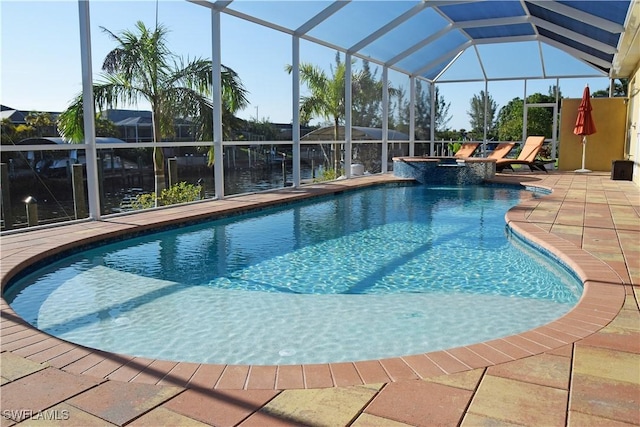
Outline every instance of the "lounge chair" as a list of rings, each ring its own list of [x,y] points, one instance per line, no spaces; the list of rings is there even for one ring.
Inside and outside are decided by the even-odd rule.
[[[509,142],[511,143],[499,143],[491,153],[486,158],[498,160],[505,158],[509,153],[515,146],[515,143]]]
[[[513,170],[512,165],[516,164],[527,165],[531,171],[538,170],[547,172],[543,162],[536,160],[536,157],[541,149],[545,139],[545,136],[529,136],[526,140],[518,157],[514,159],[502,157],[496,160],[496,171],[501,172],[503,169],[508,168]]]
[[[481,143],[463,143],[456,153],[455,152],[454,157],[459,158],[464,158],[471,157],[475,151],[476,151],[480,144]]]

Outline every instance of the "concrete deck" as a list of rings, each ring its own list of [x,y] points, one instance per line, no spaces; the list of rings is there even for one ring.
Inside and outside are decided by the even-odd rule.
[[[545,247],[570,265],[585,283],[585,293],[572,312],[545,326],[510,337],[444,351],[365,362],[290,366],[237,366],[189,364],[116,355],[76,346],[38,331],[23,322],[2,299],[0,371],[1,426],[20,425],[213,425],[272,426],[295,425],[331,426],[534,425],[602,425],[613,426],[640,425],[640,190],[630,181],[610,181],[608,173],[575,174],[571,173],[507,173],[498,175],[497,181],[521,182],[554,190],[551,195],[526,201],[506,214],[511,228]],[[1,236],[1,287],[23,267],[73,246],[141,229],[222,212],[234,212],[254,205],[296,199],[394,179],[386,175],[243,196],[192,205]]]

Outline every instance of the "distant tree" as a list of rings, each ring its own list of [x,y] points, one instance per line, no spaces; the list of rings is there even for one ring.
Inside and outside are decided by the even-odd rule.
[[[614,79],[613,91],[612,96],[615,97],[626,97],[628,92],[628,88],[629,80],[628,78],[620,78],[618,79]],[[591,97],[609,97],[609,88],[605,88],[607,89],[602,89],[591,92]]]
[[[15,127],[15,131],[14,136],[16,142],[20,141],[24,139],[38,136],[36,128],[30,125],[26,124],[20,124]]]
[[[462,141],[466,139],[468,135],[467,131],[464,129],[454,130],[450,130],[440,131],[438,134],[438,138],[445,140]]]
[[[436,132],[444,131],[448,129],[448,124],[452,118],[449,112],[451,104],[446,102],[444,96],[441,96],[438,85],[435,88],[435,128]]]
[[[0,141],[2,145],[10,145],[16,143],[16,127],[14,123],[8,118],[3,118],[1,122],[0,131]]]
[[[522,139],[524,103],[521,98],[514,98],[505,106],[500,111],[498,115],[498,136],[500,140],[505,141],[513,140],[518,141]],[[527,115],[527,135],[543,135],[548,138],[552,136],[553,118],[553,113],[550,109],[544,108],[529,108]],[[527,104],[540,103],[555,103],[555,97],[550,95],[545,95],[537,93],[527,97]]]
[[[468,135],[471,139],[478,140],[482,140],[484,136],[485,122],[485,117],[486,115],[487,137],[489,140],[497,138],[497,133],[495,129],[495,124],[497,109],[497,104],[490,94],[486,93],[486,111],[485,108],[485,93],[482,89],[479,94],[473,96],[473,97],[470,101],[470,108],[467,112],[470,119],[471,130]]]
[[[364,60],[362,69],[353,81],[352,116],[352,123],[357,126],[374,127],[381,127],[381,114],[382,82],[375,77],[376,72],[371,73],[369,61]]]
[[[377,71],[372,73],[370,67],[369,61],[363,60],[362,70],[353,72],[352,80],[353,84],[352,119],[352,123],[357,126],[373,127],[378,128],[382,127],[382,101],[384,89],[382,79],[377,77]],[[395,124],[394,116],[390,113],[394,110],[394,98],[399,95],[399,90],[388,84],[389,98],[389,123]]]
[[[415,140],[431,140],[431,111],[430,92],[427,85],[425,88],[421,80],[417,79],[415,85]],[[405,108],[406,112],[405,114],[408,118],[409,116],[410,103],[408,99]]]
[[[549,96],[552,101],[550,102],[554,102],[557,97],[558,100],[558,107],[560,107],[561,102],[562,98],[563,98],[561,89],[559,86],[553,85],[554,86],[549,86],[548,90],[548,94]]]
[[[553,123],[554,120],[553,115],[553,110],[550,108],[541,108],[538,107],[534,108],[529,108],[527,112],[527,128],[526,135],[543,135],[548,138],[552,137]],[[533,94],[527,98],[529,103],[554,103],[555,99],[545,95],[539,94]]]
[[[95,130],[96,136],[103,137],[120,137],[119,132],[117,127],[114,122],[105,118],[98,114],[95,120]]]
[[[46,112],[29,112],[25,118],[26,124],[30,126],[34,129],[35,135],[39,137],[50,136],[57,136],[55,129],[55,123],[50,113]]]
[[[417,79],[415,86],[415,140],[431,140],[431,93],[427,83],[425,88],[421,80]],[[436,100],[435,105],[435,130],[436,138],[442,138],[452,117],[449,113],[450,105],[440,93],[439,89],[437,85],[434,91]],[[398,102],[399,106],[398,121],[399,130],[405,128],[408,133],[408,126],[410,114],[410,100],[406,99],[405,89],[401,88],[397,92]]]
[[[396,97],[397,101],[393,110],[394,113],[395,129],[399,131],[404,133],[409,134],[409,121],[410,119],[409,110],[406,106],[406,90],[402,87],[397,88],[397,93]]]
[[[397,116],[399,112],[400,108],[400,104],[398,98],[399,94],[397,93],[399,89],[394,89],[394,95],[390,94],[388,101],[388,113],[387,124],[389,129],[393,129],[397,130],[399,125],[398,118]]]
[[[497,121],[498,135],[499,140],[503,141],[520,140],[522,136],[524,103],[521,98],[514,98],[501,108],[499,112]]]
[[[246,122],[244,128],[246,132],[250,135],[248,139],[252,140],[269,141],[273,141],[278,139],[278,131],[276,127],[270,122],[268,118],[264,118],[260,121],[254,120]]]
[[[630,78],[619,78],[614,81],[614,87],[613,96],[616,97],[625,97],[628,95],[629,79]]]

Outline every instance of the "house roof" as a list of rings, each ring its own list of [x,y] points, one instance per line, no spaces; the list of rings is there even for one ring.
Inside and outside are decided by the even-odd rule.
[[[18,123],[25,123],[25,118],[26,114],[24,114],[24,112],[18,110],[10,109],[6,108],[8,109],[3,108],[0,112],[0,119],[7,119],[11,120],[11,122],[15,124]]]
[[[637,46],[640,14],[638,0],[476,0],[316,1],[272,1],[186,0],[344,52],[429,81],[455,81],[602,76],[629,77],[631,61],[635,65],[640,57]]]
[[[120,109],[108,109],[101,112],[107,119],[115,123],[128,119],[135,118],[145,118],[150,121],[152,117],[151,111],[140,110]]]
[[[16,143],[16,145],[26,145],[49,144],[68,144],[63,138],[59,137],[33,137],[24,139]],[[121,143],[125,144],[127,142],[117,138],[109,137],[96,137],[95,139],[98,144],[107,144]]]
[[[4,105],[0,105],[0,119],[9,119],[12,123],[17,124],[26,124],[26,118],[31,111],[22,110],[18,110]],[[49,114],[54,122],[60,113],[56,112],[43,112]]]
[[[143,117],[130,117],[113,123],[117,126],[137,126],[150,127],[152,126],[152,122],[151,118]]]
[[[112,121],[117,126],[148,127],[152,127],[152,112],[144,110],[107,109],[101,113],[108,119]],[[179,118],[175,118],[174,121],[177,124],[182,124],[191,125],[192,121],[189,119]]]

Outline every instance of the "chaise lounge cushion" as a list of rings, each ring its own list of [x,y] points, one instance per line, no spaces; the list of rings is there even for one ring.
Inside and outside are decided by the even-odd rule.
[[[527,165],[532,171],[535,170],[547,171],[543,163],[536,160],[536,157],[540,151],[544,143],[545,137],[543,136],[529,136],[526,140],[519,155],[516,159],[502,158],[496,160],[496,170],[499,172],[506,168],[512,169],[512,165],[517,164]]]

